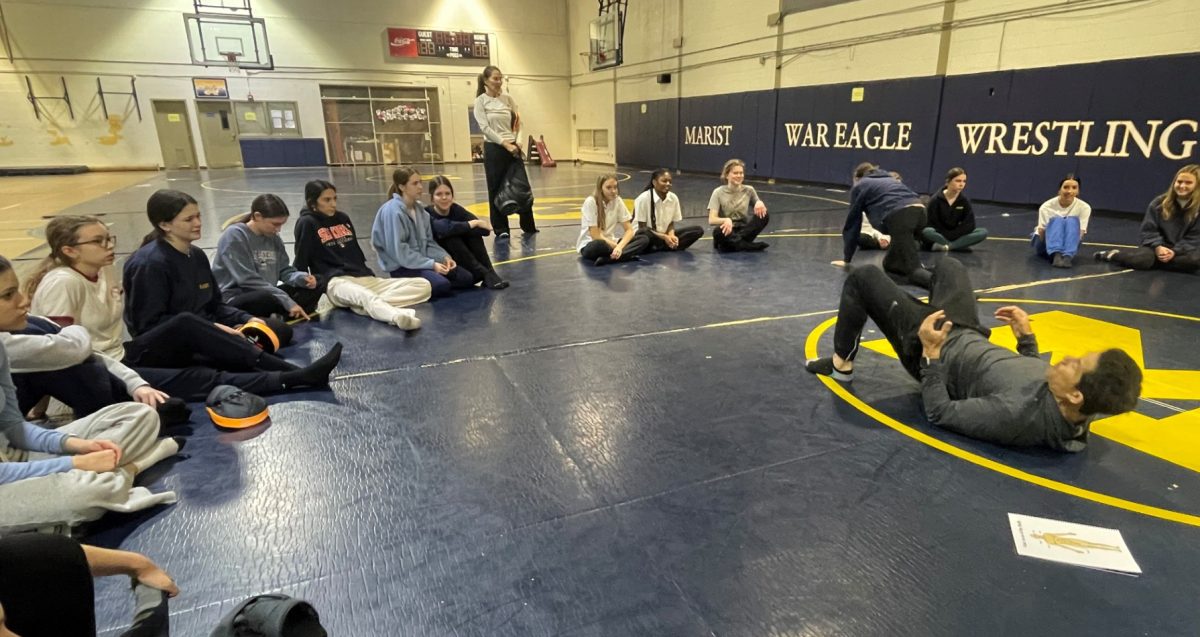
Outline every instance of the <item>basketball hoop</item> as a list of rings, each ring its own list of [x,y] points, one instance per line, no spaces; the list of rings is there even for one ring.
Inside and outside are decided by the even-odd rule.
[[[221,52],[220,54],[226,59],[228,70],[232,73],[236,73],[240,70],[239,59],[243,54],[239,52]]]

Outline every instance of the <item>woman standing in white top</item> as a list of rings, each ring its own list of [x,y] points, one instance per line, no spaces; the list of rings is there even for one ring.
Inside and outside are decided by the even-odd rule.
[[[598,178],[594,193],[585,200],[582,208],[581,223],[582,230],[576,247],[584,260],[598,266],[632,259],[645,250],[648,241],[645,234],[634,232],[631,222],[631,216],[619,194],[617,176],[612,174],[604,174]],[[623,232],[619,240],[614,233],[619,225]]]
[[[521,149],[517,141],[517,134],[520,129],[520,118],[515,102],[511,96],[502,93],[504,76],[498,67],[488,65],[477,78],[477,95],[472,112],[480,129],[485,136],[484,151],[484,164],[491,221],[497,239],[509,237],[509,219],[496,207],[495,198],[502,187],[506,173],[511,169],[520,172],[527,184]],[[531,205],[518,211],[521,229],[526,234],[537,233]]]
[[[646,236],[648,243],[645,252],[664,251],[683,251],[704,235],[704,230],[698,226],[675,227],[676,222],[682,221],[681,205],[677,196],[671,192],[672,174],[666,169],[658,169],[652,173],[650,180],[643,193],[634,200],[634,220],[639,226],[638,232]]]
[[[726,183],[713,190],[708,206],[708,220],[713,229],[714,246],[719,252],[758,251],[764,250],[769,244],[755,240],[769,222],[766,206],[758,197],[754,187],[744,185],[744,162],[738,159],[731,159],[724,164],[721,176]]]
[[[1080,186],[1080,179],[1070,172],[1061,180],[1057,197],[1051,199],[1042,204],[1039,210],[1039,220],[1032,237],[1032,244],[1037,254],[1043,258],[1050,259],[1055,267],[1069,268],[1087,231],[1091,210],[1091,206],[1078,197]]]

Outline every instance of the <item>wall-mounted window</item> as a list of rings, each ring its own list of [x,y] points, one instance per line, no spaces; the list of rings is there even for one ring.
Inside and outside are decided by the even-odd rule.
[[[579,129],[577,132],[578,148],[583,149],[608,149],[609,145],[608,138],[608,129]]]

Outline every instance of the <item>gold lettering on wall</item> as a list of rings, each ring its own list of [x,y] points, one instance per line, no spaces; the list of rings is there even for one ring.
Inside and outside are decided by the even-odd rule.
[[[1068,121],[961,123],[956,125],[963,154],[1031,155],[1041,156],[1051,152],[1055,156],[1122,158],[1137,156],[1149,159],[1159,156],[1174,160],[1186,160],[1193,156],[1200,131],[1200,122],[1193,119],[1180,119],[1163,126],[1165,120],[1149,120],[1137,122],[1131,120],[1089,121]]]

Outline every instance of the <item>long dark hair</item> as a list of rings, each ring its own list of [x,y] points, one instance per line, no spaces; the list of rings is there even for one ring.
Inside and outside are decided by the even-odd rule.
[[[290,216],[290,212],[281,198],[273,194],[261,194],[252,201],[250,212],[234,217],[224,224],[223,229],[238,223],[247,223],[253,219],[254,213],[258,213],[264,219],[286,217]]]
[[[1058,188],[1061,190],[1062,186],[1067,181],[1075,181],[1078,186],[1082,187],[1082,182],[1080,178],[1074,173],[1067,173],[1060,181]]]
[[[444,186],[450,190],[452,197],[453,197],[455,193],[454,188],[449,178],[444,175],[437,175],[430,180],[428,188],[431,202],[429,205],[436,209],[436,203],[434,203],[434,193],[439,187]]]
[[[399,193],[400,186],[406,184],[412,176],[419,173],[415,167],[409,166],[400,166],[394,170],[392,178],[393,182],[387,193],[389,199],[394,195]]]
[[[326,180],[318,180],[307,181],[304,191],[305,204],[307,209],[317,212],[317,201],[325,190],[330,190],[337,191],[336,185]]]
[[[45,230],[45,239],[50,249],[50,253],[38,265],[33,274],[27,278],[25,286],[26,295],[32,298],[40,282],[49,271],[60,266],[72,266],[71,262],[62,251],[64,247],[71,246],[78,240],[80,230],[86,226],[104,223],[99,217],[67,215],[53,218],[48,223]]]
[[[0,276],[12,270],[13,268],[11,263],[5,256],[0,256]]]
[[[497,66],[491,65],[487,65],[477,77],[477,88],[476,97],[486,92],[485,80],[491,77],[496,72],[500,70]]]
[[[187,206],[198,202],[190,195],[181,191],[168,189],[161,189],[152,194],[147,201],[147,216],[152,225],[152,231],[143,238],[142,246],[165,236],[164,232],[158,224],[171,222]]]

